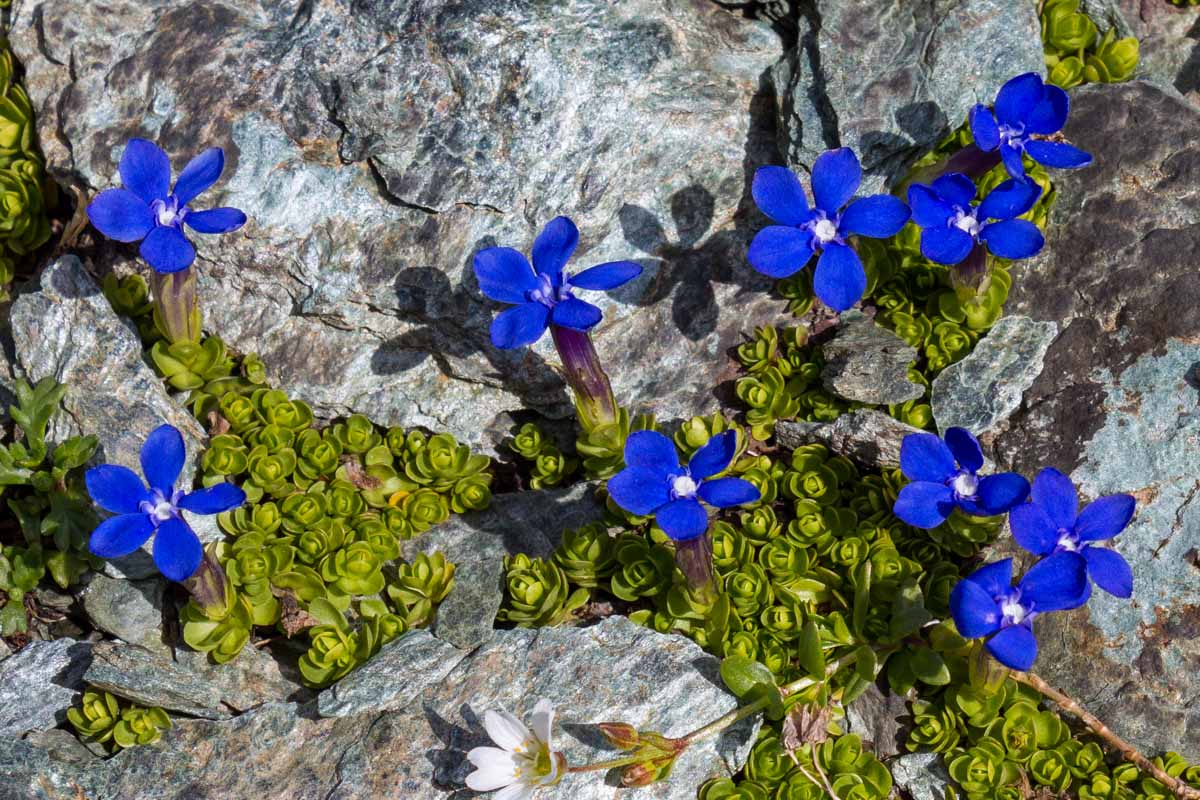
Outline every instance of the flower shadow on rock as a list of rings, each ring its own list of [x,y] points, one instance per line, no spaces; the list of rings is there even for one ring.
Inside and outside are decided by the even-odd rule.
[[[372,371],[378,375],[394,375],[413,369],[432,358],[444,375],[476,382],[488,382],[515,392],[524,407],[569,406],[570,402],[564,382],[547,362],[530,348],[507,352],[497,349],[491,342],[488,334],[491,318],[503,305],[483,298],[470,263],[474,252],[496,244],[487,236],[468,252],[461,284],[453,286],[445,273],[433,267],[417,267],[401,270],[394,281],[399,318],[419,326],[383,343],[371,357]],[[449,359],[464,359],[482,354],[492,369],[483,375],[467,373]]]
[[[1196,42],[1184,64],[1180,69],[1173,82],[1174,88],[1187,97],[1192,92],[1200,92],[1200,16],[1195,23],[1188,31],[1185,37]]]
[[[867,131],[860,137],[857,147],[865,178],[882,174],[883,178],[882,192],[905,177],[914,162],[928,148],[922,144],[933,130],[939,138],[950,132],[951,124],[941,107],[933,101],[922,101],[908,104],[896,111],[895,120],[907,137],[886,131]]]

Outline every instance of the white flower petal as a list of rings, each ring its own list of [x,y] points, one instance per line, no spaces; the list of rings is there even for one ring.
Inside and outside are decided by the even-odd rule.
[[[554,709],[549,700],[542,699],[535,706],[532,717],[532,726],[534,735],[543,743],[548,746],[551,742],[552,728],[554,717]]]
[[[506,787],[495,794],[493,800],[531,800],[537,787],[530,786],[525,784],[517,783]]]
[[[468,758],[478,769],[466,777],[467,786],[476,791],[491,791],[518,782],[518,771],[516,763],[510,753],[495,748],[481,747],[468,752]]]
[[[498,711],[485,711],[483,722],[485,729],[492,740],[500,747],[511,752],[522,752],[528,749],[528,745],[531,735],[527,727],[512,714],[504,710]]]

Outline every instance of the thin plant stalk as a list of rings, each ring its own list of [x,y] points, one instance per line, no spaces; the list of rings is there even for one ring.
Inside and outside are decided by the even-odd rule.
[[[619,424],[619,411],[609,379],[601,364],[588,332],[565,328],[554,324],[549,327],[561,360],[564,378],[573,391],[579,422],[585,431],[593,431],[606,426]]]
[[[196,274],[190,267],[177,272],[163,273],[154,270],[152,282],[155,308],[154,318],[159,328],[170,343],[187,342],[199,342],[201,335],[201,319],[196,290]]]

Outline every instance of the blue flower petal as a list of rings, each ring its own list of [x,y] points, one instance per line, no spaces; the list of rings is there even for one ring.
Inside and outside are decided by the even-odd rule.
[[[986,224],[980,232],[980,239],[985,242],[989,252],[998,257],[1009,259],[1023,259],[1038,254],[1044,245],[1044,236],[1034,223],[1019,218]]]
[[[154,227],[155,221],[149,206],[137,195],[125,189],[110,189],[100,192],[87,208],[87,214],[94,227],[111,240],[122,242],[132,242],[140,240]]]
[[[815,206],[825,211],[828,215],[833,216],[854,194],[861,182],[862,173],[859,161],[852,149],[844,147],[824,152],[815,159],[812,169],[811,184],[814,196]]]
[[[179,500],[179,507],[191,512],[204,515],[217,514],[236,508],[244,504],[247,496],[242,489],[230,483],[219,483],[207,488],[191,492]]]
[[[720,473],[729,467],[737,451],[737,431],[729,430],[711,437],[707,443],[694,453],[689,462],[688,468],[694,480],[699,481]]]
[[[627,512],[640,516],[652,513],[670,501],[669,482],[660,472],[642,467],[627,467],[608,480],[607,491],[615,503]]]
[[[980,505],[989,514],[995,515],[1008,511],[1017,505],[1025,502],[1029,495],[1030,485],[1025,477],[1012,472],[989,475],[980,480],[977,494]]]
[[[1126,493],[1101,497],[1084,507],[1078,516],[1075,526],[1075,532],[1081,541],[1098,541],[1113,538],[1127,527],[1133,516],[1136,506],[1134,498]]]
[[[109,512],[120,514],[132,514],[139,510],[140,503],[148,498],[148,493],[141,479],[132,470],[120,465],[104,464],[89,469],[85,474],[85,485],[93,501]]]
[[[1023,129],[1026,120],[1044,98],[1044,85],[1042,77],[1038,73],[1030,72],[1012,78],[1003,85],[998,93],[995,104],[995,116],[1000,124]]]
[[[798,178],[791,170],[781,166],[763,166],[756,171],[752,183],[752,195],[758,208],[772,220],[783,225],[799,226],[809,219],[809,209],[803,187]]]
[[[946,226],[955,213],[953,206],[932,188],[921,184],[913,184],[908,191],[908,203],[911,208],[913,221],[923,228],[933,228]]]
[[[199,566],[203,556],[202,546],[197,536],[184,521],[175,516],[161,523],[156,534],[153,549],[154,561],[160,572],[169,580],[180,582],[190,578]]]
[[[1067,93],[1059,87],[1052,84],[1045,84],[1043,97],[1026,118],[1025,133],[1030,134],[1050,135],[1062,129],[1067,119],[1069,112],[1069,99]]]
[[[490,326],[490,337],[493,345],[500,349],[512,349],[530,344],[538,340],[545,332],[549,323],[550,309],[541,303],[527,302],[505,310],[497,315]]]
[[[974,582],[986,591],[990,597],[995,598],[1001,597],[1009,593],[1012,587],[1013,561],[1010,557],[998,561],[986,564],[973,572],[968,576],[968,580]]]
[[[114,558],[124,556],[138,549],[154,532],[154,527],[148,515],[141,513],[133,513],[112,517],[103,521],[92,533],[89,540],[89,550],[95,555],[102,558]]]
[[[1079,553],[1063,551],[1043,558],[1026,573],[1019,583],[1022,604],[1038,612],[1064,610],[1077,607],[1081,603],[1087,580],[1087,562]]]
[[[924,230],[921,235],[920,244],[921,253],[928,259],[937,263],[949,265],[957,264],[967,258],[975,244],[974,237],[957,227],[931,227]]]
[[[812,235],[808,232],[795,227],[781,226],[768,226],[756,234],[748,250],[747,257],[752,267],[759,272],[774,278],[782,278],[790,276],[804,267],[812,257]]]
[[[969,121],[972,134],[976,147],[984,151],[993,151],[1000,145],[1000,135],[998,123],[990,110],[981,104],[977,104],[969,113]]]
[[[1086,561],[1089,576],[1100,588],[1112,595],[1122,598],[1131,598],[1133,587],[1133,574],[1130,566],[1124,557],[1116,551],[1100,547],[1088,547],[1083,550],[1082,554]]]
[[[168,424],[159,426],[150,433],[140,451],[140,460],[143,472],[150,487],[158,489],[169,497],[180,475],[185,462],[186,454],[183,438],[178,429]]]
[[[1012,669],[1025,671],[1031,668],[1037,657],[1037,641],[1031,630],[1024,625],[1012,625],[1001,631],[987,641],[986,648],[999,662]]]
[[[154,143],[140,138],[133,138],[127,143],[119,165],[119,170],[124,188],[130,191],[148,205],[154,201],[166,199],[170,181],[170,164],[167,154]]]
[[[587,290],[608,290],[616,288],[634,279],[640,275],[643,269],[641,265],[632,261],[616,261],[603,263],[589,268],[569,278],[569,283],[572,287]]]
[[[242,227],[248,221],[245,213],[238,209],[230,207],[220,207],[199,211],[191,211],[184,218],[184,223],[197,232],[204,234],[218,234],[232,232]]]
[[[1074,146],[1064,142],[1054,142],[1038,140],[1031,140],[1025,144],[1025,152],[1035,161],[1045,166],[1057,168],[1077,168],[1086,166],[1092,163],[1092,158],[1090,154]]]
[[[971,639],[988,635],[999,629],[1002,613],[998,605],[991,595],[970,579],[963,579],[958,582],[951,593],[949,607],[959,634],[966,638]]]
[[[572,220],[564,216],[560,216],[551,220],[538,235],[532,249],[532,261],[536,273],[550,276],[555,286],[561,285],[562,270],[576,248],[580,234]]]
[[[527,301],[527,293],[537,287],[537,279],[530,264],[523,254],[513,248],[503,247],[492,247],[477,252],[473,259],[473,267],[480,289],[485,296],[501,303],[522,304]]]
[[[1006,220],[1019,216],[1032,208],[1041,194],[1041,187],[1029,179],[1019,180],[1010,178],[994,188],[980,204],[976,215],[979,220],[993,219]]]
[[[1033,502],[1039,507],[1054,527],[1069,530],[1074,528],[1077,516],[1079,502],[1075,486],[1069,477],[1053,467],[1046,467],[1039,472],[1032,483],[1031,494]]]
[[[954,455],[946,444],[936,435],[928,433],[916,433],[905,436],[901,443],[900,462],[902,473],[911,480],[943,483],[956,473]]]
[[[195,258],[195,249],[179,229],[173,226],[156,226],[143,239],[139,249],[140,255],[152,268],[161,273],[179,272],[191,266]]]
[[[1022,548],[1035,555],[1044,556],[1050,554],[1057,544],[1059,536],[1057,527],[1036,503],[1019,504],[1010,511],[1009,521],[1013,537]]]
[[[726,508],[754,502],[760,499],[761,495],[757,487],[748,481],[740,478],[728,477],[701,482],[698,493],[702,500],[712,506],[719,508]]]
[[[946,445],[959,465],[972,473],[976,473],[983,465],[984,459],[981,447],[977,438],[966,429],[959,427],[951,427],[946,430],[944,437]]]
[[[954,507],[952,490],[944,484],[920,481],[916,481],[904,486],[898,496],[893,508],[893,513],[906,523],[915,527],[926,529],[934,528],[946,520]]]
[[[821,301],[835,311],[839,312],[849,309],[863,297],[867,283],[867,277],[860,258],[850,246],[831,242],[825,246],[817,263],[813,281],[814,292]]]
[[[602,318],[602,312],[596,306],[574,297],[570,297],[554,305],[551,314],[552,320],[556,325],[578,331],[586,331],[598,324]]]
[[[1015,178],[1025,178],[1025,170],[1021,150],[1003,142],[999,147],[1002,162],[1010,175]]]
[[[965,175],[960,173],[950,173],[939,177],[932,182],[931,187],[941,198],[952,205],[956,205],[965,209],[971,206],[977,192],[977,188],[973,181]]]
[[[910,218],[910,210],[900,199],[893,196],[880,194],[855,200],[846,209],[839,223],[839,233],[843,235],[859,235],[875,238],[886,238],[894,235],[900,231]]]
[[[176,181],[173,193],[181,207],[187,204],[201,193],[210,187],[219,179],[224,167],[224,152],[220,147],[208,149],[194,157],[183,169]]]
[[[658,510],[655,516],[656,523],[673,541],[688,541],[704,534],[708,527],[708,517],[700,503],[693,498],[681,498],[668,503]]]
[[[624,451],[625,466],[648,469],[666,480],[668,476],[681,472],[678,453],[671,439],[656,431],[646,430],[632,433],[626,440]]]

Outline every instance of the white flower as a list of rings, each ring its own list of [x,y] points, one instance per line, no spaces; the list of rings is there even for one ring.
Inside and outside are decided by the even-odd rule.
[[[517,717],[506,711],[486,711],[483,723],[488,734],[499,747],[477,747],[468,752],[468,759],[477,769],[465,778],[467,786],[477,792],[497,791],[493,800],[530,800],[538,788],[555,784],[561,779],[565,762],[562,755],[551,751],[550,746],[554,709],[548,700],[541,700],[536,704],[532,717],[532,733]]]

